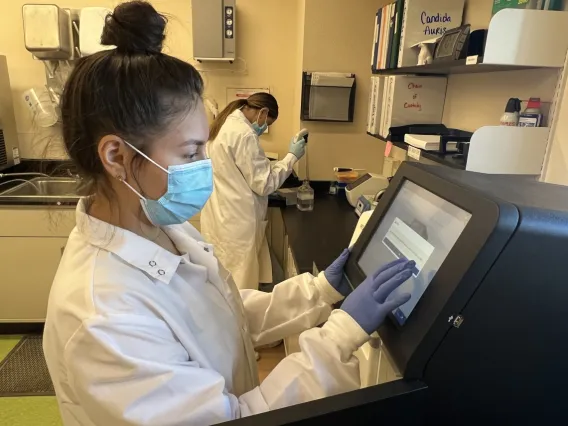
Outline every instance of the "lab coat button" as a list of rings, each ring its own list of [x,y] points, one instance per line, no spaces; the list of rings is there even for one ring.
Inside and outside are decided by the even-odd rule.
[[[165,275],[165,271],[161,269],[159,271],[158,269],[158,274],[162,276]]]
[[[156,266],[156,262],[154,261],[150,261],[149,264],[151,267],[155,267]]]

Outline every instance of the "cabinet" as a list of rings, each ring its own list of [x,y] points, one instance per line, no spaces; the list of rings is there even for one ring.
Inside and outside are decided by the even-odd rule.
[[[47,302],[51,286],[68,238],[57,237],[53,238],[45,237],[0,237],[0,267],[4,275],[0,284],[2,296],[0,303],[0,322],[43,322],[46,316]]]
[[[0,322],[22,323],[27,322],[41,322],[45,320],[49,292],[69,235],[75,224],[74,208],[64,209],[56,209],[13,206],[13,208],[0,208],[0,269],[3,275],[0,281]]]

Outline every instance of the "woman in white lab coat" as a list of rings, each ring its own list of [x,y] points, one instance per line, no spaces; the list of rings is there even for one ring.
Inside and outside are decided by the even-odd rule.
[[[161,53],[166,20],[146,2],[119,4],[106,21],[101,42],[117,47],[79,59],[69,78],[62,96],[63,139],[69,155],[84,177],[89,196],[80,201],[76,213],[77,226],[71,233],[51,290],[44,335],[44,352],[65,426],[145,426],[209,425],[355,389],[359,386],[358,364],[353,354],[388,313],[406,300],[385,300],[392,290],[409,277],[411,264],[406,262],[388,265],[366,280],[344,300],[342,310],[333,311],[331,306],[350,292],[341,279],[348,251],[316,278],[306,273],[277,285],[271,294],[248,289],[239,293],[214,255],[212,248],[187,221],[205,205],[213,186],[211,163],[204,154],[209,132],[201,96],[204,84],[196,70],[183,61]],[[300,338],[301,352],[285,358],[262,383],[258,383],[253,344],[265,344],[304,330]],[[321,328],[311,328],[325,322]]]
[[[277,190],[291,174],[293,166],[304,154],[305,139],[301,138],[290,142],[289,152],[281,161],[271,164],[260,145],[259,137],[278,117],[278,105],[276,99],[268,93],[256,93],[245,99],[233,101],[216,118],[210,129],[210,140],[207,151],[213,165],[214,179],[214,192],[201,214],[201,230],[205,239],[215,247],[216,255],[224,266],[231,274],[239,289],[258,289],[260,283],[272,284],[272,266],[266,236],[268,195]]]

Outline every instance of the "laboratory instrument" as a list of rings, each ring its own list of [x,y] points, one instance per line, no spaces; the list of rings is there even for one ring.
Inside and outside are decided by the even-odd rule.
[[[366,195],[373,197],[375,196],[381,191],[385,190],[389,184],[389,179],[381,175],[373,173],[366,173],[354,182],[347,185],[346,188],[346,195],[347,199],[352,206],[356,207],[359,197]]]
[[[227,62],[232,63],[236,58],[236,41],[237,37],[236,26],[236,0],[193,0],[191,5],[192,17],[192,29],[193,51],[194,59],[200,62]]]
[[[392,312],[378,331],[378,338],[363,347],[375,367],[375,386],[259,416],[255,424],[298,424],[326,420],[335,424],[376,424],[378,414],[396,424],[421,425],[460,425],[501,424],[522,425],[556,423],[565,416],[565,359],[568,331],[565,315],[568,298],[565,251],[568,244],[568,188],[544,183],[518,176],[482,174],[444,167],[404,162],[354,245],[346,269],[346,277],[354,288],[379,266],[404,257],[416,261],[412,276],[398,291],[411,293],[411,301]],[[393,370],[385,380],[384,366]],[[361,363],[361,371],[369,371],[369,366]]]
[[[294,140],[297,140],[303,137],[306,142],[305,167],[305,178],[302,184],[297,191],[297,200],[296,204],[299,211],[313,211],[314,205],[314,191],[311,187],[309,181],[309,169],[308,140],[309,134],[308,130],[304,128],[299,131],[294,137]]]
[[[365,171],[365,169],[358,168],[340,167],[335,167],[333,168],[334,172],[348,172],[357,171],[355,172],[361,171]]]
[[[356,204],[355,211],[356,215],[360,217],[362,213],[372,210],[376,206],[376,202],[373,201],[373,197],[363,195],[361,196],[360,196]]]
[[[469,24],[447,30],[440,38],[436,45],[433,58],[433,63],[453,61],[465,58],[467,54],[469,34],[470,35],[471,26]]]
[[[360,216],[359,219],[348,247],[352,247],[355,243],[359,237],[364,228],[368,222],[373,212],[371,210],[363,212]]]
[[[12,94],[9,76],[6,56],[0,55],[0,171],[20,163],[19,147]]]

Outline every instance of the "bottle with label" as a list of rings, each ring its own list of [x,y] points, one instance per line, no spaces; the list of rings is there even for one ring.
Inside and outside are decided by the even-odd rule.
[[[507,103],[505,111],[500,120],[500,125],[505,126],[517,126],[519,121],[519,115],[521,107],[521,103],[520,99],[516,98],[510,98]]]
[[[518,126],[523,127],[540,127],[542,123],[543,114],[541,112],[541,103],[540,98],[530,98],[528,102],[527,108],[523,111],[519,118],[519,122]]]
[[[297,206],[298,210],[303,211],[313,211],[314,205],[314,191],[309,184],[309,180],[305,180],[302,185],[297,191]]]

